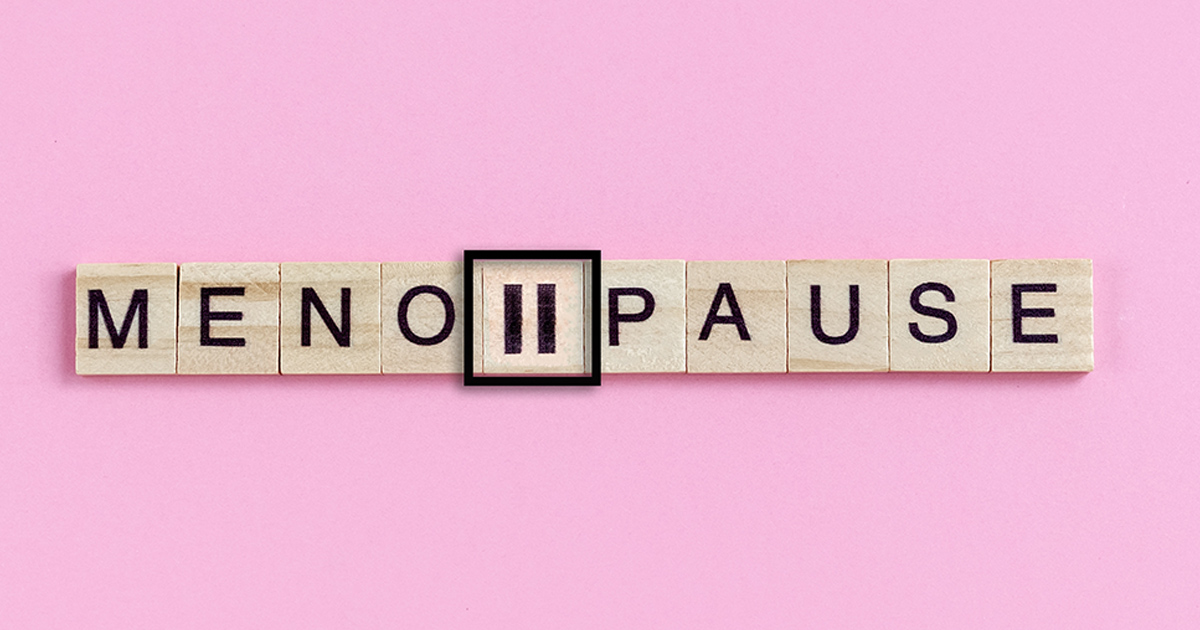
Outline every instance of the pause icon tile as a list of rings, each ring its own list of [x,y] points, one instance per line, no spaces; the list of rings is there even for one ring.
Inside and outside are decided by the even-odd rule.
[[[483,374],[581,374],[586,372],[585,349],[584,274],[583,263],[575,261],[486,262],[483,267]]]

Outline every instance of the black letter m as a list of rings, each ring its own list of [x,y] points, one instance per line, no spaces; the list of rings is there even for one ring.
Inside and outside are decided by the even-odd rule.
[[[144,289],[134,290],[120,330],[116,328],[112,315],[102,290],[92,288],[88,291],[89,307],[88,324],[89,336],[89,348],[99,348],[99,320],[102,315],[113,348],[120,349],[124,347],[136,313],[138,320],[138,348],[148,348],[148,291]]]

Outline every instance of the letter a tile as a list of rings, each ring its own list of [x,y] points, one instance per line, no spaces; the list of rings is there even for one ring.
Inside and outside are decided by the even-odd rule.
[[[738,373],[743,372],[787,372],[787,281],[785,260],[774,261],[688,261],[687,266],[687,358],[688,372]]]

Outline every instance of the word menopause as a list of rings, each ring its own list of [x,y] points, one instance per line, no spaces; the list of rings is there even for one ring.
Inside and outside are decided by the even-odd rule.
[[[76,271],[76,370],[78,374],[177,374],[462,373],[466,384],[599,384],[601,373],[964,372],[1091,371],[1093,367],[1092,263],[1082,259],[992,260],[819,260],[758,261],[602,260],[597,250],[467,250],[463,262],[218,263],[79,264]]]

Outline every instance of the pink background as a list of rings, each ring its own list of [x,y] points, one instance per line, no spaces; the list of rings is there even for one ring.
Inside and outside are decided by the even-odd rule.
[[[0,329],[0,626],[17,628],[580,627],[1194,628],[1200,625],[1200,406],[1196,401],[1196,249],[1200,242],[1200,6],[1194,2],[538,2],[55,3],[9,0],[0,4],[0,263],[6,280]],[[457,377],[75,377],[72,366],[74,264],[113,261],[450,260],[481,247],[599,247],[607,258],[774,259],[805,257],[1094,257],[1097,371],[1089,375],[608,376],[600,390],[463,390]]]

